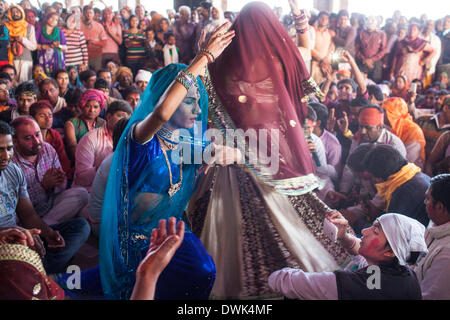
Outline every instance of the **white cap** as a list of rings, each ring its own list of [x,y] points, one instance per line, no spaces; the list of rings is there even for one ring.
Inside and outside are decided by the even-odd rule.
[[[411,252],[427,252],[427,248],[424,237],[425,230],[425,226],[416,220],[401,214],[391,213],[387,213],[382,215],[377,219],[379,222],[392,250],[399,261],[400,265],[406,265],[406,262],[409,258]]]
[[[135,82],[144,81],[150,81],[150,79],[152,75],[152,73],[148,71],[144,70],[139,70],[135,78]]]

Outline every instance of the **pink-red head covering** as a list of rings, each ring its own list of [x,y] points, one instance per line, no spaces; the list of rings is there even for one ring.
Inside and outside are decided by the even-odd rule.
[[[79,100],[79,105],[80,107],[84,107],[88,101],[93,100],[97,100],[102,110],[106,106],[107,98],[107,97],[104,92],[96,89],[87,89],[87,90],[83,92]]]
[[[307,111],[305,96],[313,93],[316,87],[312,81],[298,49],[269,6],[261,2],[251,2],[242,9],[231,27],[235,32],[235,37],[231,43],[209,68],[211,79],[217,98],[213,95],[212,104],[215,100],[224,107],[219,112],[219,118],[223,113],[225,121],[231,127],[245,130],[253,129],[257,132],[262,129],[269,131],[273,129],[279,131],[279,171],[271,178],[277,181],[306,176],[314,173],[314,167],[303,130]],[[270,143],[268,149],[272,151]],[[217,112],[212,108],[212,113]]]
[[[359,124],[363,125],[378,126],[383,124],[384,122],[384,113],[377,108],[373,107],[365,107],[367,108],[362,108],[359,113],[359,117],[358,120]]]

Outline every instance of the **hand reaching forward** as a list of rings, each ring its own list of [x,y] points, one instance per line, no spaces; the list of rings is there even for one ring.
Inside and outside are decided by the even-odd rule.
[[[337,122],[339,130],[343,133],[341,134],[343,134],[347,133],[348,129],[349,123],[348,117],[346,112],[344,110],[343,115],[343,117],[338,119]]]
[[[288,0],[291,10],[291,12],[295,15],[299,15],[300,13],[300,11],[298,7],[297,0]]]
[[[160,220],[158,228],[152,231],[149,250],[144,258],[139,265],[136,272],[136,281],[131,298],[133,300],[153,300],[157,280],[160,274],[169,263],[182,242],[184,237],[184,231],[185,225],[183,221],[179,221],[177,225],[174,217],[169,218],[167,229],[166,226],[166,220]]]
[[[184,237],[184,229],[185,225],[183,221],[179,221],[176,225],[176,218],[170,217],[166,229],[166,220],[160,220],[158,228],[153,230],[151,235],[150,246],[145,258],[143,259],[138,267],[137,272],[142,275],[153,274],[159,275],[164,269],[170,261],[178,248],[181,244]]]
[[[25,229],[21,227],[14,227],[6,228],[0,230],[0,244],[18,244],[29,247],[37,252],[42,259],[45,255],[46,251],[43,243],[39,235],[41,234],[41,230],[37,229]]]
[[[199,44],[200,49],[205,49],[212,53],[213,57],[211,58],[216,59],[231,42],[235,35],[235,30],[227,31],[232,24],[228,21],[222,25],[215,30],[207,41],[205,41],[206,33],[203,29],[201,38]]]
[[[28,247],[32,247],[35,245],[34,240],[34,235],[38,235],[42,232],[37,229],[32,229],[28,230],[20,227],[9,227],[11,228],[0,229],[0,244],[20,244]]]
[[[338,230],[337,237],[338,241],[344,238],[347,232],[348,225],[349,225],[347,220],[345,218],[339,211],[335,210],[329,212],[326,218],[336,226]]]

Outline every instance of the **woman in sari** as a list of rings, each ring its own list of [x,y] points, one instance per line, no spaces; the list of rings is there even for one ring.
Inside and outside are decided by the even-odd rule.
[[[64,134],[66,143],[68,150],[68,154],[71,159],[75,159],[75,152],[78,143],[85,134],[90,131],[103,126],[105,122],[105,120],[99,117],[100,112],[105,108],[107,100],[106,96],[102,91],[94,89],[89,89],[83,92],[79,100],[79,104],[81,112],[79,116],[69,119],[64,125]]]
[[[216,31],[203,50],[198,54],[189,67],[179,64],[172,64],[155,72],[128,124],[115,151],[110,171],[115,173],[109,176],[102,212],[100,232],[100,271],[103,290],[107,297],[124,299],[129,298],[135,279],[136,269],[143,258],[149,245],[149,237],[153,229],[157,227],[160,220],[172,216],[180,219],[195,188],[201,162],[190,162],[193,148],[194,158],[206,148],[211,149],[204,137],[208,114],[208,97],[205,87],[198,76],[203,73],[211,56],[217,57],[232,40],[234,32],[225,32],[224,26]],[[208,299],[215,277],[214,263],[198,239],[187,229],[183,242],[170,263],[159,278],[155,295],[155,299]],[[218,147],[212,161],[223,154]]]
[[[322,185],[314,173],[314,166],[303,131],[307,111],[306,100],[319,91],[311,79],[297,48],[272,11],[265,3],[253,2],[246,5],[238,15],[231,28],[236,34],[235,40],[209,68],[211,80],[207,85],[210,101],[211,120],[222,133],[246,131],[241,141],[238,135],[238,143],[245,146],[245,170],[236,166],[214,168],[199,182],[199,186],[190,203],[188,216],[193,228],[193,232],[199,236],[208,252],[213,257],[217,269],[215,285],[212,292],[213,298],[268,298],[276,296],[267,285],[267,277],[275,270],[289,266],[299,267],[304,270],[331,271],[346,260],[347,256],[342,248],[332,243],[323,233],[323,220],[328,209],[312,191]],[[307,17],[296,8],[295,0],[291,2],[298,33],[305,33]],[[251,132],[260,132],[258,144],[247,143],[247,138],[252,139]]]
[[[430,43],[419,37],[420,30],[418,24],[411,24],[409,27],[409,32],[407,37],[398,43],[398,45],[395,50],[394,55],[392,69],[393,76],[401,75],[405,75],[410,82],[413,79],[422,79],[422,75],[424,70],[424,66],[428,64],[434,54],[434,50]]]
[[[36,30],[36,36],[38,55],[37,53],[38,62],[44,69],[47,75],[52,75],[56,70],[65,68],[65,55],[64,53],[67,49],[65,34],[57,26],[59,17],[57,13],[50,13],[45,19],[41,29]]]

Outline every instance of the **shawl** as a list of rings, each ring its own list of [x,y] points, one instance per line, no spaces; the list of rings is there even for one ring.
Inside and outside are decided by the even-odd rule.
[[[386,211],[388,210],[393,193],[402,185],[413,178],[417,173],[422,170],[417,166],[412,163],[408,163],[408,164],[402,167],[401,170],[396,173],[389,176],[387,181],[380,183],[376,184],[377,191],[379,196],[383,198],[383,199],[386,204]]]
[[[23,9],[19,6],[12,5],[9,9],[8,11],[8,15],[9,21],[5,22],[5,26],[7,27],[9,34],[10,38],[15,37],[26,37],[27,35],[28,22],[26,20],[25,14]],[[11,12],[12,8],[16,8],[20,11],[22,15],[21,19],[17,21],[13,20]],[[8,59],[10,63],[11,64],[12,64],[14,57],[13,51],[12,51],[14,46],[12,44],[8,50]]]
[[[45,24],[41,27],[42,35],[48,40],[54,42],[59,42],[61,41],[60,36],[60,29],[56,27],[54,27],[51,34],[49,35],[47,32],[47,25]]]
[[[389,98],[383,102],[382,107],[385,111],[388,119],[391,126],[391,132],[397,136],[402,140],[405,145],[409,144],[413,142],[419,142],[421,146],[420,159],[422,159],[423,163],[425,162],[425,147],[426,141],[422,130],[417,123],[414,122],[412,117],[409,113],[408,107],[406,103],[403,99],[397,97]]]

